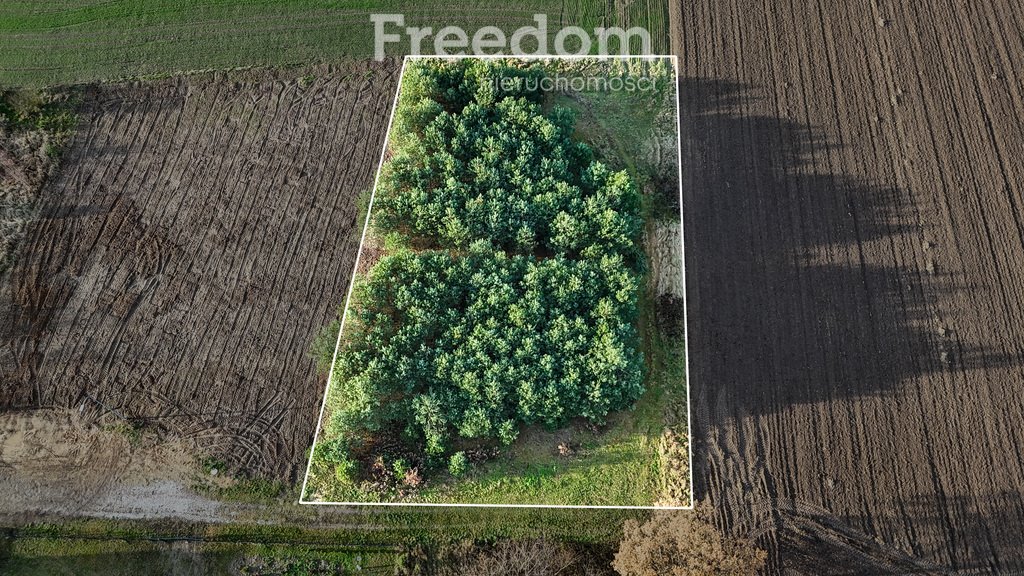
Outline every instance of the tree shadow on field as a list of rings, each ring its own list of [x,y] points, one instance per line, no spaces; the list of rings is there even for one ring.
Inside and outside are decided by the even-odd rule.
[[[1000,360],[959,343],[943,344],[940,320],[929,318],[928,299],[953,289],[941,275],[877,263],[915,259],[907,250],[927,251],[904,193],[897,189],[869,187],[841,174],[822,173],[821,168],[838,150],[820,139],[820,132],[788,119],[738,112],[745,87],[734,83],[701,79],[683,79],[680,83],[682,159],[691,372],[695,395],[704,397],[710,411],[768,414],[797,404],[884,393],[910,376],[960,366],[1000,364]]]
[[[789,527],[779,546],[786,552],[786,566],[799,572],[838,575],[891,573],[906,574],[999,574],[1024,572],[1024,549],[1021,545],[1020,518],[1024,516],[1024,499],[1015,491],[939,498],[929,493],[904,501],[899,506],[901,514],[914,518],[917,538],[912,542],[886,544],[850,528],[850,523],[841,523],[825,511],[787,509],[781,511]],[[925,562],[920,558],[941,559],[943,566]],[[822,567],[821,557],[830,558],[830,566]],[[897,522],[902,520],[894,514],[890,520]]]
[[[722,472],[701,453],[710,430],[738,418],[776,415],[799,405],[890,394],[909,379],[939,372],[1008,365],[1014,360],[960,341],[936,314],[936,301],[965,289],[933,267],[930,242],[920,225],[911,196],[898,188],[872,186],[827,169],[847,152],[822,139],[822,131],[786,118],[749,112],[748,86],[708,79],[682,79],[679,84],[681,156],[688,305],[689,362],[696,474],[694,492],[698,499],[709,497],[709,485],[720,484]],[[768,476],[758,495],[778,498],[795,496]],[[765,462],[742,462],[748,471],[727,481],[746,482]],[[754,490],[746,484],[734,487],[737,492]],[[836,403],[838,412],[849,409]]]
[[[942,499],[938,506],[933,495],[922,495],[904,504],[908,514],[919,521],[922,533],[932,537],[915,543],[914,554],[923,557],[949,557],[948,562],[954,570],[973,573],[1016,574],[1024,573],[1024,536],[1020,531],[1021,520],[1024,516],[1024,497],[1016,491],[977,494],[969,497],[957,496]]]

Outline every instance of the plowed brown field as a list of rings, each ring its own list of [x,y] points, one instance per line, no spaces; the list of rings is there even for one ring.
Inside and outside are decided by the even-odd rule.
[[[673,11],[674,49],[680,57],[686,254],[688,262],[696,496],[714,501],[722,525],[754,535],[773,551],[771,571],[793,569],[807,573],[1024,572],[1024,170],[1023,7],[1012,1],[747,2],[738,0],[685,0]]]
[[[193,76],[151,83],[93,88],[84,95],[81,128],[64,160],[64,168],[43,192],[38,221],[30,228],[17,264],[4,286],[0,407],[56,406],[110,413],[180,439],[192,439],[200,449],[249,472],[294,481],[305,463],[324,386],[308,353],[311,337],[332,319],[347,290],[359,240],[355,196],[372,184],[398,75],[397,62],[385,62],[321,70],[303,79],[259,72]]]

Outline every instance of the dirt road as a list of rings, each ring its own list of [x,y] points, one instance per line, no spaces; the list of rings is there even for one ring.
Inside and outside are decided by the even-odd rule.
[[[697,495],[715,501],[723,524],[756,535],[773,550],[774,569],[792,568],[811,573],[875,573],[944,570],[968,573],[1024,571],[1024,305],[1024,124],[1024,91],[1018,65],[1024,56],[1024,9],[1011,2],[762,2],[686,0],[676,14],[675,51],[680,55],[686,248],[689,289]]]
[[[89,88],[84,94],[81,128],[64,159],[60,174],[43,192],[40,217],[31,229],[4,291],[0,407],[64,406],[142,425],[172,438],[187,440],[238,470],[293,482],[304,468],[324,384],[308,354],[312,337],[332,319],[347,290],[358,243],[355,196],[372,184],[398,74],[397,62],[371,62],[300,73],[240,72],[186,77],[142,84]]]

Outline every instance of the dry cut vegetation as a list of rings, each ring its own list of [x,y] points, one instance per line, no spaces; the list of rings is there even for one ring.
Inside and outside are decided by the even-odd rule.
[[[43,184],[56,168],[63,147],[72,133],[76,124],[69,93],[9,90],[0,92],[0,278],[9,269],[15,259],[15,252],[24,235],[26,227],[35,215],[38,196]]]
[[[698,508],[697,511],[684,513],[656,513],[645,521],[627,520],[623,528],[624,535],[612,565],[621,576],[752,576],[764,568],[767,554],[748,540],[726,536],[708,520],[707,508]]]

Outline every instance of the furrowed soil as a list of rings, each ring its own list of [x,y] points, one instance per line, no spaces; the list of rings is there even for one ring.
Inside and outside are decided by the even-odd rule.
[[[672,7],[674,51],[680,56],[682,149],[696,495],[714,501],[720,524],[753,537],[772,551],[770,572],[836,573],[1017,572],[1024,570],[1024,369],[1024,165],[1024,92],[1018,64],[1024,55],[1024,8],[1013,2],[894,1],[792,3],[688,0]]]
[[[72,409],[84,430],[95,421],[135,427],[225,463],[229,470],[292,483],[300,477],[312,439],[324,384],[309,354],[312,337],[332,320],[346,293],[360,239],[355,197],[372,184],[398,76],[397,61],[360,63],[293,73],[251,72],[189,76],[143,84],[108,85],[83,89],[79,130],[65,154],[60,172],[43,189],[37,215],[3,288],[0,407]],[[120,451],[111,449],[108,460],[115,461]],[[67,449],[69,463],[80,452]]]

